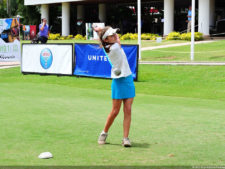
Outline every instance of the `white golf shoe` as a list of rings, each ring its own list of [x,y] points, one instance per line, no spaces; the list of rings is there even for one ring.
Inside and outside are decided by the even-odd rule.
[[[100,134],[99,138],[98,139],[98,144],[100,144],[101,145],[106,143],[106,139],[108,135],[108,133],[105,133],[103,130]]]
[[[125,147],[131,147],[131,143],[129,139],[130,138],[123,138],[122,145]]]

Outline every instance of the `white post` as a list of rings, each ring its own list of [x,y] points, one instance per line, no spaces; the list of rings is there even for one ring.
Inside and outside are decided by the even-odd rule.
[[[195,32],[195,0],[192,0],[192,10],[191,25],[191,61],[194,61],[194,49],[195,35],[194,36]]]
[[[209,7],[210,3],[209,1],[211,0],[199,0],[199,18],[198,25],[199,23],[198,29],[199,27],[198,31],[202,33],[206,36],[209,35],[209,24],[210,16],[209,18],[210,14],[209,15],[210,11],[210,5]]]
[[[84,6],[82,5],[78,5],[77,8],[77,19],[82,19],[83,21],[84,17]]]
[[[168,35],[168,34],[174,30],[174,0],[164,0],[164,36]]]
[[[46,18],[47,19],[47,23],[49,23],[49,5],[45,4],[42,4],[41,7],[41,19]]]
[[[214,26],[215,24],[215,0],[210,0],[210,26]]]
[[[71,5],[67,2],[68,3],[62,3],[62,36],[68,36],[70,32],[70,6],[68,5]]]
[[[100,22],[106,23],[104,22],[106,22],[106,5],[104,4],[99,4],[99,18]]]
[[[141,60],[141,0],[138,0],[138,38],[139,52],[139,60]]]

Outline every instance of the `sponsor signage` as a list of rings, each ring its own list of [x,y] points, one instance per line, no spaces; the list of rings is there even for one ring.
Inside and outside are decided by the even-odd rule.
[[[0,62],[11,62],[20,61],[20,50],[19,31],[19,19],[17,18],[9,18],[7,19],[0,19]]]
[[[23,44],[22,49],[22,60],[21,69],[22,73],[31,73],[50,74],[57,74],[68,75],[72,75],[73,53],[73,44]]]
[[[75,61],[76,65],[74,71],[74,75],[81,76],[97,77],[104,78],[111,78],[111,66],[105,53],[102,48],[100,48],[98,44],[75,44]],[[138,60],[138,45],[122,45],[123,50],[126,54],[131,71],[134,79],[137,80]]]

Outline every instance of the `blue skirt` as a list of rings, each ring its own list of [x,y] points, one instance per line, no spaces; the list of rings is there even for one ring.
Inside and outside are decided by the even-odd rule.
[[[135,97],[135,88],[132,75],[129,76],[116,79],[113,79],[112,82],[112,87],[111,85],[112,91],[112,99],[124,99],[131,98]]]

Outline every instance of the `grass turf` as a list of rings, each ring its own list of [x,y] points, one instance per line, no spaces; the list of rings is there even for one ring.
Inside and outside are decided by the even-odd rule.
[[[133,143],[133,148],[125,148],[121,147],[123,115],[121,111],[110,131],[108,139],[109,144],[101,146],[97,145],[97,137],[104,124],[111,107],[110,90],[111,80],[86,78],[28,75],[21,75],[18,68],[0,69],[0,114],[0,141],[0,165],[80,165],[84,166],[111,165],[135,165],[140,166],[147,165],[166,166],[187,165],[224,165],[225,147],[224,143],[225,137],[224,129],[225,89],[225,78],[224,67],[196,66],[162,66],[140,65],[139,82],[135,82],[137,94],[133,107],[132,123],[130,137]],[[42,160],[37,158],[38,154],[45,151],[50,151],[54,154],[54,159]]]
[[[186,46],[173,47],[157,49],[149,51],[143,51],[142,54],[142,60],[145,61],[190,61],[190,45],[186,45]],[[209,43],[197,44],[195,46],[195,56],[194,61],[213,61],[224,62],[225,60],[225,49],[224,51],[225,40],[221,40],[213,42]]]

